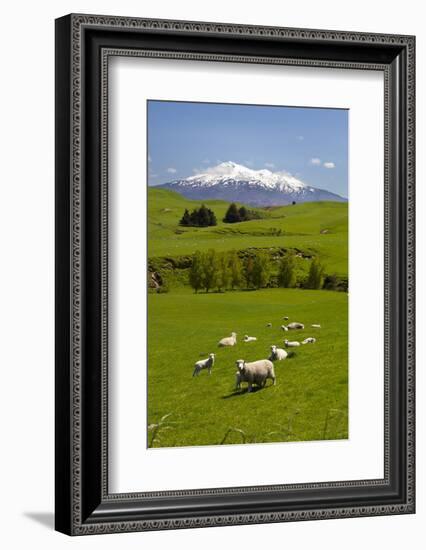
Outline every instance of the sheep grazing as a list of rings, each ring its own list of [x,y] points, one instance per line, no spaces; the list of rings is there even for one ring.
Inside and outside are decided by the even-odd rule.
[[[288,329],[293,330],[300,329],[304,329],[304,324],[297,322],[293,322],[287,325],[287,327]]]
[[[288,329],[286,325],[281,325],[281,329],[284,331],[288,331]]]
[[[312,324],[311,327],[314,328],[321,328],[321,325],[319,324]]]
[[[290,318],[288,316],[284,316],[283,319],[283,320],[287,320]]]
[[[296,341],[292,341],[284,340],[284,343],[286,347],[299,347],[301,345],[300,342]]]
[[[225,347],[234,346],[237,342],[237,334],[234,332],[232,332],[230,337],[223,338],[219,341],[218,346],[221,347]]]
[[[237,367],[238,369],[236,375],[236,389],[240,389],[242,382],[248,382],[248,392],[252,392],[252,386],[255,384],[261,388],[265,386],[267,379],[271,379],[274,385],[276,384],[276,380],[273,363],[267,359],[247,363],[242,359],[236,361]]]
[[[209,375],[211,374],[212,366],[213,368],[215,358],[215,354],[214,353],[210,353],[208,358],[201,360],[197,361],[194,366],[193,377],[199,374],[201,370],[208,370]]]
[[[316,342],[316,339],[312,337],[309,337],[307,338],[300,343],[304,345],[307,344],[312,344]]]
[[[252,342],[257,340],[257,338],[252,336],[245,335],[244,338],[244,342]]]
[[[277,348],[277,346],[272,344],[271,349],[271,354],[269,358],[270,361],[280,361],[286,359],[286,358],[288,354],[285,350],[281,348]]]
[[[269,328],[273,327],[272,326],[272,323],[267,323],[266,327]]]

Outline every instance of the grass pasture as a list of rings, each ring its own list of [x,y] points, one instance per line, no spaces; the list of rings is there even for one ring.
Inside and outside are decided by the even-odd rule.
[[[154,447],[175,447],[180,446],[342,439],[348,438],[348,373],[347,294],[342,292],[284,289],[197,294],[186,288],[179,288],[167,294],[149,294],[148,357],[148,445]],[[284,338],[302,340],[308,336],[316,336],[317,343],[296,348],[294,357],[275,363],[277,385],[272,387],[270,380],[264,389],[248,393],[235,391],[235,361],[240,358],[249,361],[268,357],[270,345],[275,344],[282,348]],[[198,377],[192,378],[194,362],[212,352],[217,353],[211,377],[205,370]],[[217,348],[217,342],[232,331],[238,332],[238,342],[234,348]],[[305,323],[305,330],[284,332],[280,328],[286,314],[290,320]],[[244,334],[258,337],[257,342],[243,344]],[[321,329],[310,328],[313,323],[321,324]],[[271,321],[272,328],[265,327]]]
[[[320,202],[299,204],[279,207],[256,209],[261,214],[262,219],[232,224],[223,223],[222,220],[229,205],[227,202],[215,200],[203,201],[217,214],[218,226],[201,228],[194,227],[184,228],[178,225],[186,207],[190,210],[200,206],[201,201],[191,201],[169,190],[148,188],[148,252],[150,257],[189,255],[199,250],[212,248],[219,251],[250,248],[268,248],[281,247],[301,250],[309,255],[319,255],[328,273],[334,273],[345,278],[348,274],[348,204],[336,202]]]

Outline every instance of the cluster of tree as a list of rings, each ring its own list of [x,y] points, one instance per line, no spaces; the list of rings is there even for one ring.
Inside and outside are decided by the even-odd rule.
[[[296,262],[294,253],[288,252],[281,260],[278,271],[278,286],[288,288],[295,287],[297,282],[296,269]],[[324,282],[324,267],[321,263],[318,258],[314,258],[311,263],[307,278],[303,281],[302,286],[308,289],[319,289],[323,288]]]
[[[189,282],[193,289],[197,292],[202,289],[206,291],[216,289],[221,292],[226,290],[245,287],[258,289],[267,286],[270,280],[271,270],[271,262],[268,253],[260,252],[247,258],[245,262],[240,259],[236,251],[226,252],[217,252],[212,249],[205,252],[198,251],[194,254],[192,264],[189,273]]]
[[[204,227],[217,225],[217,220],[215,215],[213,211],[202,204],[200,208],[194,210],[190,213],[186,208],[179,224],[183,226]]]
[[[214,289],[221,291],[231,288],[241,287],[243,280],[243,264],[235,251],[227,252],[219,252],[212,249],[205,252],[198,251],[194,254],[192,264],[189,273],[189,283],[196,292],[203,289],[207,292]]]
[[[245,264],[244,273],[244,277],[247,288],[255,288],[257,289],[268,286],[271,276],[271,262],[270,257],[266,252],[261,251],[252,256],[248,257]]]
[[[295,256],[293,252],[288,252],[281,260],[279,265],[277,281],[278,281],[278,286],[286,288],[292,288],[296,286],[296,265]]]
[[[348,292],[348,282],[349,282],[347,277],[341,277],[335,274],[325,276],[324,281],[323,288],[327,290],[341,291]]]
[[[231,203],[224,217],[223,222],[228,223],[235,223],[252,220],[253,219],[260,219],[261,217],[259,213],[254,210],[247,209],[245,206],[238,207],[235,203]]]
[[[324,267],[321,263],[318,258],[314,258],[311,263],[310,268],[307,279],[304,286],[309,289],[320,289],[323,287],[324,279]]]
[[[189,272],[189,283],[196,292],[203,290],[207,292],[215,290],[222,292],[228,289],[242,288],[257,289],[277,285],[284,288],[292,288],[297,286],[296,259],[294,253],[289,252],[280,260],[277,277],[272,277],[273,267],[270,255],[266,252],[259,251],[249,256],[243,261],[236,251],[226,252],[219,252],[212,249],[205,252],[198,251],[194,254]],[[328,278],[324,274],[324,268],[318,258],[314,258],[311,263],[307,278],[299,284],[304,288],[311,289],[331,288]]]

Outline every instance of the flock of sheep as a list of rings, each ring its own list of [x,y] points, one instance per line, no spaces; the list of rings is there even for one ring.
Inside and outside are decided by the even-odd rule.
[[[285,349],[279,348],[272,344],[269,358],[250,362],[240,359],[236,361],[237,368],[236,377],[236,389],[241,389],[241,382],[246,382],[248,386],[248,392],[251,392],[253,385],[263,388],[269,378],[275,386],[276,382],[276,378],[273,361],[281,361],[287,358],[288,353]],[[215,361],[215,354],[211,352],[207,358],[197,361],[194,366],[193,376],[197,376],[203,370],[207,370],[210,375]],[[218,344],[219,347],[232,347],[236,345],[237,341],[237,334],[233,331],[230,336],[221,339]],[[296,347],[307,344],[314,344],[317,340],[313,337],[308,337],[301,342],[295,341],[284,340],[285,347]],[[286,332],[290,330],[302,330],[305,328],[304,324],[297,322],[292,322],[286,325],[281,325],[281,329]],[[243,341],[246,343],[257,341],[257,337],[245,335]],[[322,326],[318,324],[312,324],[311,327],[318,329]],[[272,324],[268,322],[267,327],[271,328]],[[283,318],[288,321],[288,316]]]

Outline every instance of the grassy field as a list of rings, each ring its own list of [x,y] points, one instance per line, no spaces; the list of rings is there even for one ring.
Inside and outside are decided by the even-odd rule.
[[[148,253],[153,271],[160,270],[169,287],[169,293],[148,293],[149,322],[148,327],[148,446],[155,447],[341,439],[348,438],[348,385],[347,292],[271,288],[253,291],[238,290],[221,293],[193,293],[188,284],[185,260],[197,250],[292,249],[298,251],[296,270],[303,276],[311,263],[305,259],[318,255],[328,274],[335,273],[341,277],[348,276],[348,209],[346,203],[323,202],[302,204],[257,210],[263,218],[235,224],[226,224],[221,221],[230,203],[221,201],[205,201],[206,205],[216,213],[218,226],[203,228],[183,228],[178,225],[185,208],[190,210],[200,206],[200,201],[191,201],[171,191],[149,188],[148,193]],[[235,361],[240,358],[250,361],[267,358],[272,344],[282,347],[285,336],[300,341],[308,336],[316,336],[317,343],[296,348],[294,357],[274,363],[278,384],[250,393],[235,390]],[[192,377],[194,363],[212,352],[217,353],[216,362],[211,376],[204,370],[199,377]],[[284,333],[280,328],[284,317],[305,323],[305,330]],[[233,331],[238,333],[238,344],[232,348],[217,348],[217,341]],[[243,344],[244,334],[258,337],[258,342]],[[321,324],[321,329],[310,328],[313,323]]]
[[[148,188],[148,256],[155,257],[189,255],[198,250],[213,248],[220,251],[253,247],[258,248],[280,247],[297,249],[309,255],[319,255],[328,273],[346,277],[348,273],[348,203],[326,202],[306,203],[267,209],[257,209],[262,214],[263,219],[233,224],[226,224],[221,221],[229,204],[222,201],[205,201],[205,204],[215,212],[218,220],[218,226],[203,228],[180,228],[178,223],[183,214],[185,208],[192,209],[200,206],[200,201],[191,201],[171,191],[160,189]]]
[[[148,445],[165,447],[221,444],[332,439],[348,438],[348,383],[347,294],[343,292],[301,290],[297,289],[267,289],[256,291],[239,291],[223,293],[195,294],[189,289],[181,288],[167,294],[149,294],[148,348],[149,352],[148,379]],[[294,357],[275,363],[277,384],[251,393],[235,391],[235,361],[240,358],[249,361],[268,357],[271,344],[282,345],[285,335],[291,339],[301,340],[308,336],[316,336],[317,343],[296,348]],[[193,364],[212,351],[218,355],[211,376],[204,370],[199,377],[192,378]],[[283,316],[305,323],[305,330],[284,333],[280,328]],[[229,335],[232,330],[238,333],[238,342],[234,348],[217,348],[219,338]],[[242,340],[244,334],[258,337],[257,342],[244,344]],[[312,323],[321,323],[321,329],[309,328]],[[272,323],[272,328],[266,328],[267,323]]]

